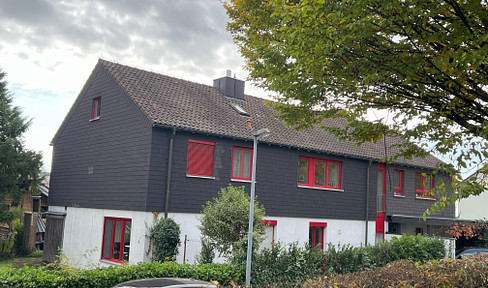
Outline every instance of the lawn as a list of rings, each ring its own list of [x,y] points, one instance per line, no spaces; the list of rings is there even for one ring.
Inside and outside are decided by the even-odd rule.
[[[8,269],[13,267],[13,260],[11,259],[9,260],[4,260],[0,261],[0,272],[7,270],[8,270]]]

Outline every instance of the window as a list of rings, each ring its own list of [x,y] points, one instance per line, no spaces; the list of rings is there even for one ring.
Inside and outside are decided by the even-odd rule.
[[[400,223],[396,223],[388,222],[388,232],[394,234],[401,234]]]
[[[393,173],[393,179],[394,195],[401,196],[403,195],[403,171],[401,170],[394,170]]]
[[[315,187],[335,189],[341,189],[341,163],[337,161],[326,160],[306,157],[299,157],[298,170],[298,185],[301,186]]]
[[[105,217],[104,222],[104,228],[102,248],[102,259],[119,262],[129,261],[130,242],[131,230],[131,220],[129,219]]]
[[[243,180],[251,180],[251,176],[252,172],[251,170],[252,164],[252,149],[249,148],[233,147],[232,160],[232,179]]]
[[[433,198],[432,192],[433,186],[433,176],[430,174],[420,173],[416,173],[415,187],[416,189],[416,197],[419,198]]]
[[[317,246],[319,246],[322,251],[324,248],[324,243],[325,241],[324,236],[325,228],[327,227],[327,223],[325,222],[310,222],[309,233],[309,244],[311,248],[313,248]]]
[[[190,139],[188,145],[187,171],[187,176],[212,177],[213,175],[213,165],[214,151],[215,143],[193,140]]]
[[[100,97],[93,99],[93,115],[92,119],[99,119],[100,117],[101,101],[101,97]]]

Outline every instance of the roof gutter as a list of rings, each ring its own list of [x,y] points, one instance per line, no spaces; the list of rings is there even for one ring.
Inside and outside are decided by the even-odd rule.
[[[369,160],[369,165],[367,169],[367,179],[366,192],[365,211],[365,246],[368,246],[368,242],[369,224],[369,201],[370,181],[370,169],[372,164],[372,160]]]
[[[164,215],[164,219],[168,217],[169,209],[170,189],[171,179],[172,169],[172,165],[174,141],[174,137],[176,132],[176,128],[172,128],[170,132],[169,147],[168,163],[166,181],[165,205]]]

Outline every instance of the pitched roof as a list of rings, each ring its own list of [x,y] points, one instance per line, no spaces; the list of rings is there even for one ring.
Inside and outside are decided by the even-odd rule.
[[[100,59],[99,62],[148,118],[153,124],[178,129],[242,139],[252,139],[252,134],[246,123],[249,118],[254,129],[267,128],[271,131],[270,135],[261,142],[339,155],[356,158],[378,160],[385,157],[385,143],[389,146],[400,141],[398,137],[386,137],[385,141],[380,141],[376,143],[366,143],[359,146],[347,141],[339,141],[332,135],[317,126],[303,131],[297,131],[291,127],[287,127],[281,119],[273,116],[277,114],[275,110],[265,104],[263,99],[247,95],[242,100],[226,97],[214,87],[163,75],[115,63]],[[396,161],[401,164],[423,167],[434,167],[440,160],[431,155],[424,158],[415,158],[411,160]],[[346,122],[340,119],[327,120],[322,124],[345,127]],[[236,103],[248,113],[249,117],[243,116],[236,112],[228,103]],[[386,153],[395,153],[392,149],[388,148]]]

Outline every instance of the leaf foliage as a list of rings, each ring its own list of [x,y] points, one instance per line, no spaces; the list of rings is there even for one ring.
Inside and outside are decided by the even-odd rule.
[[[437,189],[442,196],[434,207],[426,212],[426,216],[451,204],[458,199],[478,194],[483,190],[472,181],[462,185],[457,170],[470,166],[479,165],[488,158],[487,144],[488,132],[488,4],[479,0],[396,0],[388,1],[374,0],[344,1],[308,0],[230,0],[224,3],[230,19],[227,27],[245,60],[252,79],[260,86],[275,92],[277,102],[271,104],[286,123],[301,130],[321,123],[327,118],[343,118],[349,123],[346,129],[322,127],[342,139],[361,143],[380,140],[387,135],[399,135],[403,140],[398,153],[383,160],[391,162],[399,158],[421,157],[430,152],[452,158],[457,167],[442,164],[439,170],[451,174],[452,182]],[[367,114],[374,110],[385,116],[379,120],[367,121]],[[486,173],[487,169],[482,169],[479,173]],[[460,193],[445,193],[455,191]]]

